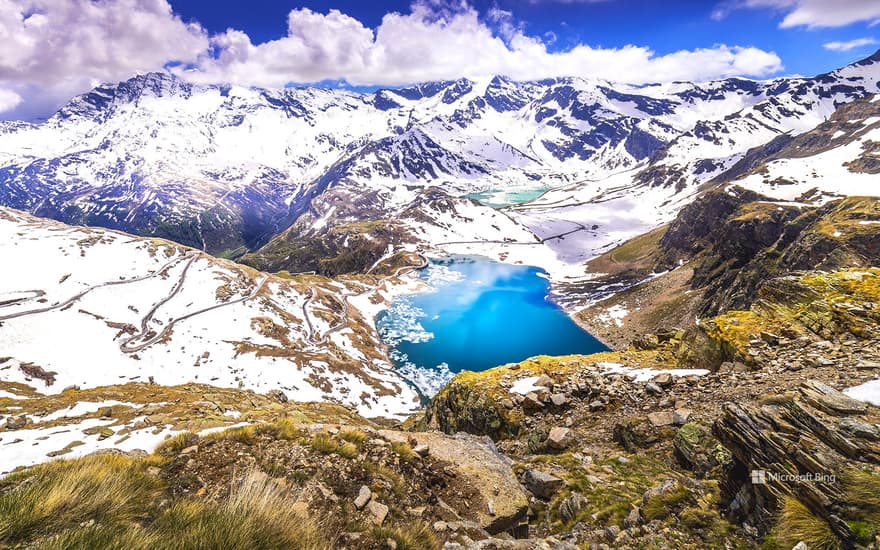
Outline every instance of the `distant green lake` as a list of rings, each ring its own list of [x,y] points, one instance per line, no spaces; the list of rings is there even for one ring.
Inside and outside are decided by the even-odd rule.
[[[464,198],[469,198],[496,209],[528,202],[536,199],[548,191],[548,189],[536,189],[527,191],[515,192],[509,192],[498,190],[488,190],[464,195]]]
[[[574,323],[566,313],[549,299],[550,286],[545,272],[535,267],[504,264],[477,257],[457,256],[433,261],[419,274],[433,290],[429,292],[400,296],[376,318],[381,339],[391,348],[391,355],[397,369],[427,395],[433,395],[454,373],[464,370],[479,371],[538,355],[585,354],[608,350],[605,346]]]

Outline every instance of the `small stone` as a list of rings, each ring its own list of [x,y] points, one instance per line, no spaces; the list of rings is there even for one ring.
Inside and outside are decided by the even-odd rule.
[[[113,411],[112,412],[112,407],[105,407],[101,409],[100,409],[99,413],[101,418],[108,418],[112,417]]]
[[[447,530],[448,526],[447,522],[443,521],[437,521],[433,523],[432,527],[435,531],[440,532]]]
[[[548,446],[554,449],[561,450],[566,448],[571,444],[573,437],[569,428],[561,427],[553,427],[550,431],[546,442]]]
[[[268,391],[267,396],[281,403],[287,403],[288,399],[287,395],[282,391],[278,389]]]
[[[626,528],[630,528],[638,526],[642,521],[640,508],[637,506],[632,506],[629,514],[624,520],[624,525]]]
[[[599,411],[604,409],[605,407],[605,403],[600,400],[595,400],[591,402],[590,402],[588,406],[590,411],[593,412]]]
[[[544,405],[539,399],[537,395],[533,392],[528,392],[524,397],[522,404],[522,408],[527,411],[533,411],[542,409]]]
[[[354,503],[355,507],[359,510],[363,508],[370,501],[372,494],[371,490],[366,486],[361,486],[357,497],[355,498]]]
[[[653,395],[657,395],[662,393],[662,389],[656,384],[652,382],[648,382],[650,383],[646,384],[645,389],[648,393]]]
[[[373,520],[377,525],[381,525],[385,520],[388,514],[389,510],[388,506],[385,505],[374,500],[371,500],[367,506],[367,510],[373,515]]]
[[[579,493],[575,492],[572,495],[561,501],[558,507],[560,516],[566,521],[570,521],[576,517],[580,511],[587,507],[588,501],[584,496]]]
[[[430,449],[428,445],[423,444],[419,444],[412,448],[415,454],[419,456],[424,457],[428,456]]]
[[[551,474],[532,469],[526,469],[523,475],[523,485],[533,494],[538,498],[549,499],[559,491],[565,485],[563,480]]]
[[[660,411],[656,412],[648,413],[647,417],[649,421],[653,426],[658,427],[669,426],[674,424],[674,413],[671,411]]]
[[[490,499],[490,500],[487,501],[487,505],[488,513],[491,516],[497,516],[495,508],[494,501]]]
[[[805,542],[801,541],[800,541],[791,549],[794,550],[809,550],[809,549]]]
[[[682,426],[688,422],[693,413],[692,411],[688,409],[680,408],[673,411],[673,424],[677,426]]]
[[[652,381],[658,385],[662,388],[666,388],[672,385],[673,381],[673,377],[668,373],[661,373],[653,377]]]
[[[545,374],[543,374],[534,382],[534,386],[547,388],[548,389],[552,389],[553,385],[554,385],[553,381],[550,377]]]
[[[26,415],[16,416],[11,416],[6,419],[6,428],[9,430],[16,430],[24,428],[27,424],[28,419]]]
[[[388,538],[386,541],[386,545],[389,549],[390,550],[397,550],[398,546],[397,542],[392,538]]]
[[[564,394],[559,393],[551,395],[550,400],[554,406],[562,406],[568,402],[568,397]]]
[[[604,532],[606,539],[610,542],[614,541],[620,533],[621,531],[620,527],[616,525],[612,525],[606,528]]]

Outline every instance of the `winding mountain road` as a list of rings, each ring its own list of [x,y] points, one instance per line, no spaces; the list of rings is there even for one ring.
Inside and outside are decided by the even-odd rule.
[[[342,311],[339,322],[332,326],[320,336],[316,336],[317,332],[313,323],[307,306],[317,297],[317,293],[314,287],[310,287],[310,294],[303,303],[302,310],[309,330],[308,341],[314,345],[323,345],[327,340],[329,336],[347,326],[348,322],[348,316],[350,309],[349,298],[358,297],[374,291],[388,280],[399,277],[404,274],[413,271],[423,269],[428,266],[428,260],[422,253],[417,253],[421,262],[416,266],[410,265],[397,268],[393,274],[380,279],[375,286],[357,293],[343,294],[341,299]]]

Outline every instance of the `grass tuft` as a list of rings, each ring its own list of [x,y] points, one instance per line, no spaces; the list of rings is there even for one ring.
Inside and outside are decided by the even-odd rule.
[[[337,452],[339,448],[339,443],[336,441],[329,435],[325,433],[318,433],[310,439],[309,446],[315,451],[324,454],[332,454]]]
[[[221,440],[221,439],[230,440],[249,445],[256,444],[258,432],[256,426],[248,425],[211,433],[204,436],[204,439],[208,439]]]
[[[166,439],[158,445],[154,452],[155,454],[163,456],[173,456],[178,454],[184,449],[193,445],[197,444],[199,440],[199,436],[191,432],[182,432]]]
[[[251,472],[238,484],[222,504],[208,503],[193,501],[179,501],[160,514],[152,526],[159,539],[179,550],[223,549],[240,550],[255,548],[281,548],[299,550],[328,550],[333,547],[334,541],[310,522],[293,511],[293,500],[286,495],[282,487],[264,475],[257,472]]]
[[[440,550],[441,546],[440,542],[432,530],[425,523],[413,523],[415,524],[404,525],[393,527],[374,527],[367,532],[367,536],[372,539],[381,543],[392,540],[396,543],[397,550]]]
[[[397,443],[392,443],[391,448],[393,452],[399,456],[402,461],[406,462],[410,462],[416,459],[416,455],[412,448],[408,443],[399,442]]]
[[[339,445],[336,452],[340,456],[347,459],[353,459],[357,457],[359,451],[358,446],[350,442],[346,442]]]
[[[828,523],[822,519],[817,517],[803,504],[792,496],[785,496],[782,502],[779,519],[774,531],[777,539],[788,547],[793,546],[802,541],[812,550],[838,550],[840,546],[839,542]]]
[[[162,487],[158,480],[148,474],[144,463],[120,455],[94,455],[77,460],[49,462],[26,471],[27,479],[15,489],[0,496],[0,544],[12,544],[32,539],[43,534],[59,533],[71,527],[90,522],[102,524],[130,523],[150,509],[160,497]]]
[[[360,447],[366,442],[369,437],[367,433],[358,429],[350,428],[340,431],[339,437],[343,440],[354,444]]]

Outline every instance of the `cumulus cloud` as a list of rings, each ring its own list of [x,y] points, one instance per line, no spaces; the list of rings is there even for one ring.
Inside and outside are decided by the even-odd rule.
[[[744,8],[774,8],[785,14],[779,26],[783,28],[790,28],[802,26],[809,28],[832,27],[839,27],[858,22],[867,22],[874,24],[880,22],[880,2],[874,0],[728,0],[716,6],[712,14],[714,19],[722,19],[734,10]]]
[[[206,32],[197,24],[187,24],[174,14],[167,0],[0,0],[0,35],[3,39],[3,46],[0,50],[0,86],[28,99],[27,104],[53,103],[102,81],[113,81],[129,77],[134,73],[161,69],[170,61],[193,62],[209,47],[209,39]]]
[[[765,76],[783,70],[778,55],[753,47],[721,45],[660,54],[642,45],[608,48],[582,44],[563,50],[553,50],[554,35],[531,36],[511,13],[497,8],[481,14],[464,0],[416,0],[407,13],[387,13],[375,29],[336,9],[322,14],[305,8],[289,11],[286,36],[257,44],[244,32],[233,28],[211,36],[198,24],[181,21],[166,0],[0,0],[0,35],[7,40],[0,52],[0,87],[26,100],[18,104],[11,94],[0,105],[7,117],[42,113],[101,81],[119,81],[136,73],[165,68],[189,80],[202,83],[228,83],[272,87],[340,79],[354,85],[399,85],[434,80],[502,74],[519,80],[558,76],[578,76],[633,82],[709,79],[736,75]]]
[[[879,44],[878,43],[877,39],[865,37],[867,38],[860,38],[847,41],[834,41],[823,44],[824,48],[831,51],[844,52],[860,47]]]
[[[563,51],[551,51],[552,37],[529,36],[509,13],[498,9],[491,10],[485,18],[466,3],[455,8],[438,10],[437,4],[420,2],[413,5],[409,14],[388,13],[374,31],[335,9],[323,15],[304,8],[290,11],[287,37],[255,46],[243,32],[231,30],[215,38],[213,54],[203,56],[191,69],[177,71],[191,80],[209,82],[228,80],[250,85],[276,86],[291,82],[311,82],[329,79],[344,79],[355,85],[397,85],[430,80],[503,74],[518,79],[532,79],[556,76],[578,76],[635,82],[679,80],[700,80],[737,75],[763,76],[782,70],[781,60],[775,54],[755,48],[722,45],[659,55],[648,47],[630,45],[620,48],[603,48],[582,44]]]
[[[4,89],[0,89],[0,113],[11,110],[17,106],[22,102],[22,97],[12,90]]]

